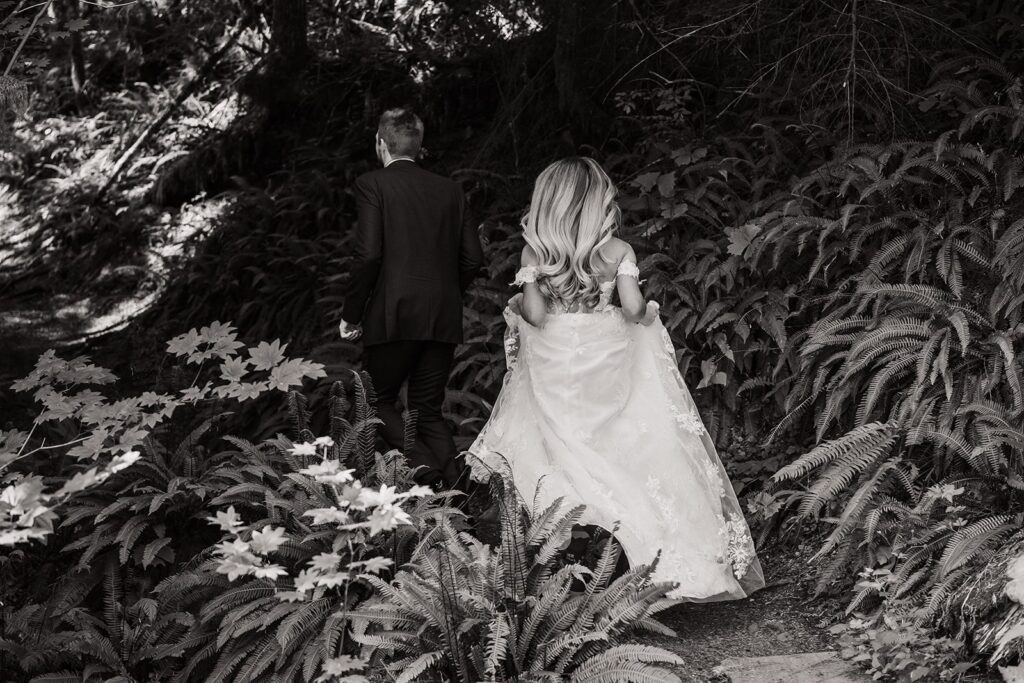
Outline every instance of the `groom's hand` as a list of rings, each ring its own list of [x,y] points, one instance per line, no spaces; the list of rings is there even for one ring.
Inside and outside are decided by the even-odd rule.
[[[362,330],[360,326],[350,324],[344,320],[341,320],[339,327],[339,332],[342,340],[353,342],[358,341],[362,334]]]

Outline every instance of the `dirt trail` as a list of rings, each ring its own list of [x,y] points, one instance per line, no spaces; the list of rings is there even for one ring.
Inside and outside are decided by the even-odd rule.
[[[807,560],[814,551],[809,547],[768,548],[759,553],[766,576],[766,587],[745,600],[698,604],[684,604],[663,613],[661,620],[676,632],[678,637],[652,636],[643,642],[677,653],[686,664],[677,672],[684,681],[724,681],[722,677],[715,678],[714,668],[728,658],[819,652],[830,649],[830,638],[827,629],[842,612],[842,604],[836,599],[811,599],[813,577]]]

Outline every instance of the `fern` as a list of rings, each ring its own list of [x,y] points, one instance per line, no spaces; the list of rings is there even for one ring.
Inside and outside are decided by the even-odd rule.
[[[391,584],[376,583],[379,595],[351,616],[357,625],[353,638],[373,651],[381,663],[396,674],[415,661],[420,672],[429,669],[461,681],[512,680],[517,672],[572,672],[619,644],[615,641],[634,628],[650,627],[671,586],[649,584],[649,568],[635,568],[607,586],[618,551],[609,538],[593,571],[571,564],[558,565],[560,555],[556,552],[581,510],[560,510],[560,501],[530,518],[518,504],[513,487],[508,487],[502,508],[502,546],[494,552],[468,535],[459,535],[444,523],[423,538],[408,566],[397,574]],[[594,668],[611,671],[611,661],[621,668],[656,661],[673,661],[671,654],[657,660],[649,649],[617,648],[609,659],[595,660]],[[576,595],[569,590],[574,577],[585,577],[585,591]],[[465,641],[481,643],[477,656],[465,650]],[[592,644],[598,649],[588,654],[585,645]]]

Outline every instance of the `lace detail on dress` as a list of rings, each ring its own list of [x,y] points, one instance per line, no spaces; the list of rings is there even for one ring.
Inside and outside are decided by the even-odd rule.
[[[719,470],[718,465],[709,459],[704,461],[704,473],[710,490],[715,494],[716,500],[720,500],[725,494],[725,485]]]
[[[742,578],[746,573],[755,556],[753,548],[753,541],[744,518],[736,513],[730,513],[728,522],[719,529],[719,534],[727,545],[727,551],[734,575],[738,578]]]
[[[632,277],[639,280],[639,269],[636,263],[624,260],[619,263],[616,273],[617,276],[625,276]]]
[[[681,412],[677,406],[673,404],[669,407],[671,412],[678,425],[685,431],[698,436],[706,433],[706,429],[696,410],[694,409],[687,413]]]
[[[504,347],[507,370],[510,372],[515,369],[520,348],[520,340],[517,330],[511,326],[507,326],[504,336]]]
[[[510,284],[514,286],[521,286],[530,283],[535,283],[537,278],[538,268],[535,266],[524,266],[517,271],[514,281]]]
[[[646,481],[646,489],[651,498],[659,508],[664,520],[669,523],[669,526],[675,526],[679,523],[676,514],[676,499],[671,496],[667,496],[662,493],[661,486],[661,480],[653,474],[649,474]]]

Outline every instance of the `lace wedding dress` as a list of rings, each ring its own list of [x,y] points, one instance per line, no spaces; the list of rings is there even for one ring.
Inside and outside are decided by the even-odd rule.
[[[489,420],[466,455],[474,480],[486,482],[494,471],[511,480],[522,498],[542,509],[560,496],[566,506],[586,505],[581,522],[611,530],[618,521],[617,537],[631,565],[650,563],[660,549],[662,553],[653,579],[679,583],[671,596],[698,602],[741,598],[764,586],[764,579],[740,505],[678,369],[670,336],[659,320],[648,326],[628,322],[612,302],[615,280],[602,283],[600,300],[591,312],[570,312],[569,307],[553,308],[541,329],[531,325],[520,316],[516,299],[505,309],[507,374]],[[639,277],[635,263],[622,262],[617,274]],[[526,267],[517,274],[516,284],[531,280],[534,271]]]

